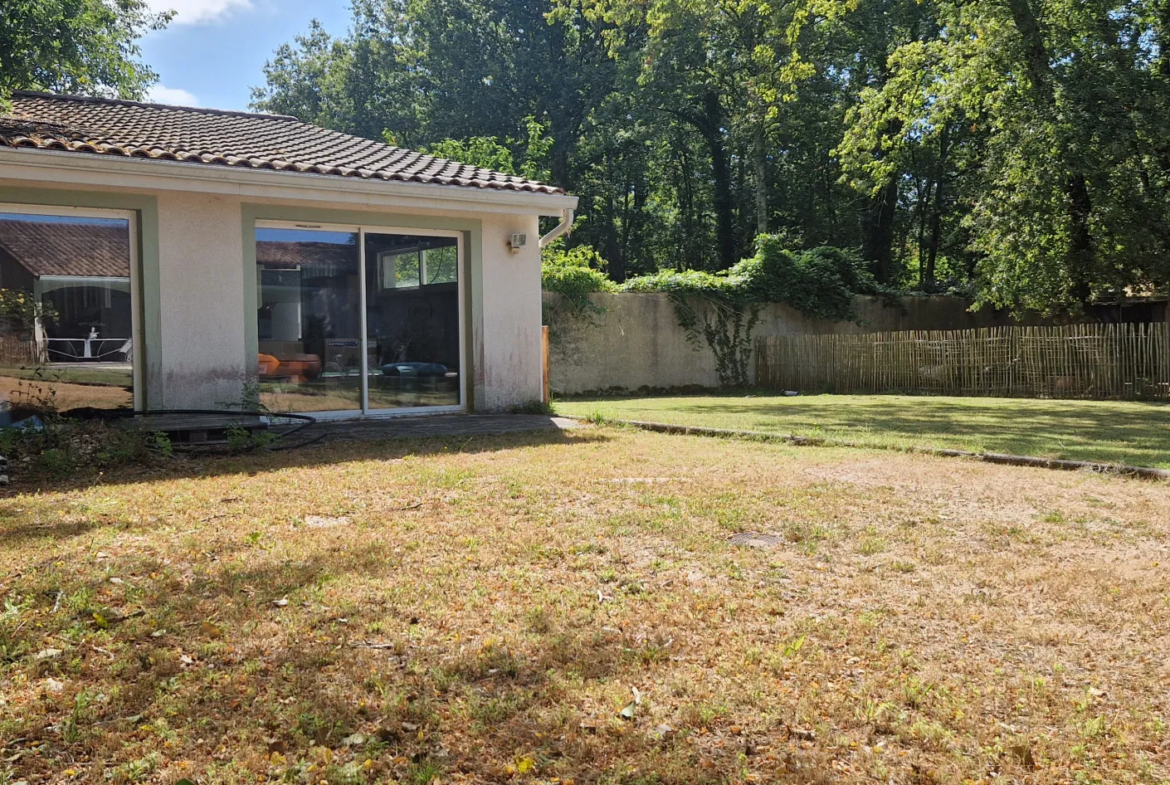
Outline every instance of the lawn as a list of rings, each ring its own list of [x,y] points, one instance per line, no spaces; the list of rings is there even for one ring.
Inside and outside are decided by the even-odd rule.
[[[742,783],[1165,783],[1170,780],[1170,514],[1170,485],[861,450],[817,449],[588,428],[575,432],[323,446],[279,454],[167,461],[161,468],[122,470],[64,485],[14,486],[0,503],[0,782],[57,783],[202,783]],[[734,545],[728,537],[750,531],[775,535],[763,548]]]
[[[822,395],[793,397],[738,395],[573,399],[556,403],[556,409],[564,414],[758,431],[848,440],[875,447],[920,446],[1170,468],[1170,407],[1164,404],[1133,402],[936,397],[881,395]]]

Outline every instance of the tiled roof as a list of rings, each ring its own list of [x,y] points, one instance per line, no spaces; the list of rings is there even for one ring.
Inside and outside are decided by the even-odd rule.
[[[294,269],[300,267],[322,267],[329,266],[341,270],[351,269],[356,272],[358,265],[358,250],[356,246],[337,243],[257,240],[257,261],[260,266],[272,269]]]
[[[561,195],[564,190],[542,183],[434,157],[311,125],[292,117],[150,104],[108,99],[15,92],[8,116],[0,116],[0,146],[62,151],[358,178]]]
[[[5,250],[35,277],[52,276],[128,277],[130,273],[129,231],[125,225],[112,222],[81,223],[77,222],[57,222],[0,218],[0,250]]]

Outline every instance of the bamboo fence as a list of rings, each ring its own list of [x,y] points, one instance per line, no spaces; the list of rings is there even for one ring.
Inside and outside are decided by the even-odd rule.
[[[25,339],[19,336],[8,334],[0,334],[0,365],[30,365],[34,366],[43,363],[47,359],[42,348],[37,342]]]
[[[1107,399],[1170,399],[1170,323],[1139,324],[1088,324],[1053,327],[1005,327],[952,331],[920,331],[756,338],[756,382],[763,388],[808,392],[847,393],[902,392],[920,394],[975,396]]]

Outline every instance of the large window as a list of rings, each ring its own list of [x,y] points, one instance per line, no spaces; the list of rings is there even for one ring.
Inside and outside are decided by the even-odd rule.
[[[135,314],[132,277],[135,256],[132,241],[132,215],[115,213],[38,210],[0,206],[0,395],[7,405],[2,419],[19,419],[43,409],[134,408]]]
[[[359,229],[335,230],[271,226],[257,228],[257,302],[258,365],[262,402],[271,410],[305,412],[380,411],[425,407],[458,407],[461,403],[461,336],[458,239],[454,236],[418,235]]]

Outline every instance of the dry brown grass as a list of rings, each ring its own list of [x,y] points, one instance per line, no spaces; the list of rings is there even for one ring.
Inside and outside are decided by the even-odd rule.
[[[40,782],[173,782],[184,775],[203,783],[530,782],[623,783],[1164,783],[1170,780],[1170,575],[1170,485],[873,452],[822,450],[590,429],[565,435],[536,434],[465,441],[343,445],[283,454],[175,464],[163,475],[106,477],[97,485],[16,491],[0,502],[0,770],[12,780]],[[734,548],[726,539],[739,530],[777,533],[782,543],[771,549]],[[644,696],[629,721],[618,717],[634,687]]]
[[[133,394],[128,388],[108,385],[85,385],[54,381],[50,383],[0,375],[0,401],[6,401],[18,404],[48,400],[51,392],[56,392],[51,397],[53,404],[62,411],[75,408],[88,407],[103,409],[133,408]]]

